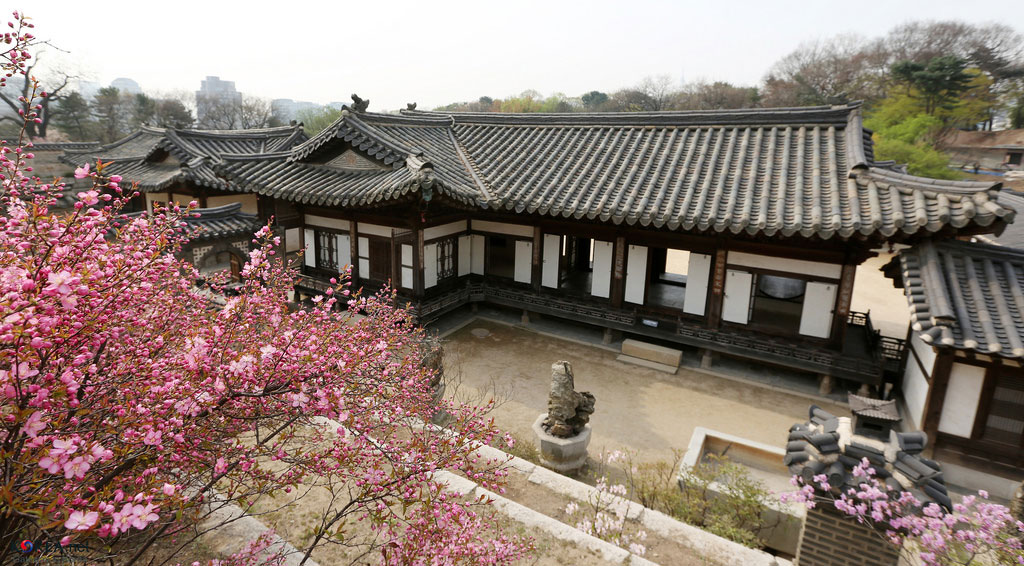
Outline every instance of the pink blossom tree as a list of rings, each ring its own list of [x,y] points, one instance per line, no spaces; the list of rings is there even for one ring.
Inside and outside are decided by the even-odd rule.
[[[1005,506],[988,501],[988,494],[981,490],[977,496],[966,496],[949,511],[934,503],[923,503],[908,491],[895,490],[876,477],[876,472],[865,457],[851,472],[859,487],[843,489],[830,485],[826,474],[815,476],[810,484],[799,475],[793,477],[792,483],[801,489],[783,496],[783,501],[801,503],[810,508],[820,504],[830,505],[861,523],[872,527],[886,542],[916,553],[925,566],[987,564],[1024,564],[1024,523],[1013,518]]]
[[[443,491],[431,476],[438,469],[453,469],[497,491],[504,477],[499,462],[478,460],[473,449],[500,436],[484,408],[434,401],[430,386],[433,371],[423,366],[423,336],[406,309],[393,307],[393,295],[357,296],[340,283],[308,309],[289,310],[287,299],[293,276],[276,254],[277,240],[268,226],[256,234],[240,294],[218,310],[194,290],[195,270],[172,255],[187,238],[182,220],[188,208],[128,220],[119,210],[136,192],[116,176],[105,176],[103,163],[81,166],[74,175],[93,184],[78,194],[74,210],[61,216],[48,210],[66,186],[31,176],[31,145],[22,138],[0,149],[3,212],[0,227],[0,563],[18,540],[29,539],[65,546],[88,540],[92,561],[117,556],[117,563],[135,564],[158,540],[183,545],[198,533],[194,525],[224,505],[237,504],[244,510],[265,496],[305,490],[313,484],[332,493],[331,503],[317,518],[305,558],[319,545],[337,543],[355,546],[389,564],[503,564],[522,555],[531,543],[503,534],[478,508]],[[2,62],[7,76],[23,71],[33,39],[29,20],[15,11]],[[444,429],[425,425],[439,408],[451,415]],[[345,525],[358,521],[369,528],[366,536],[350,535]],[[31,100],[25,123],[38,119],[39,106]],[[33,78],[31,97],[46,96]]]

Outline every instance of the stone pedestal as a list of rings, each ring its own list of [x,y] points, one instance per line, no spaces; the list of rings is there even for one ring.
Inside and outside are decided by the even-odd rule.
[[[591,438],[591,427],[588,423],[579,434],[569,438],[556,437],[547,433],[543,428],[542,424],[547,417],[546,413],[539,416],[532,426],[533,430],[539,442],[541,465],[562,473],[574,472],[583,466],[587,459],[588,455],[587,449]]]
[[[819,388],[818,390],[819,394],[824,396],[832,393],[834,386],[834,379],[832,376],[825,374],[820,375],[818,380]]]

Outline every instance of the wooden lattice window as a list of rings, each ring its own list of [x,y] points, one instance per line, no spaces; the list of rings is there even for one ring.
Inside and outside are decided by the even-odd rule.
[[[338,261],[337,236],[333,233],[317,230],[315,234],[316,240],[316,262],[317,268],[321,269],[334,271],[338,270]]]
[[[437,241],[437,273],[438,281],[442,281],[457,276],[457,239],[454,238]]]
[[[996,375],[988,377],[995,380],[987,415],[982,415],[983,423],[981,438],[988,441],[1008,445],[1020,450],[1024,439],[1024,384],[1019,375],[1013,375],[1010,371],[1003,368],[995,369]]]

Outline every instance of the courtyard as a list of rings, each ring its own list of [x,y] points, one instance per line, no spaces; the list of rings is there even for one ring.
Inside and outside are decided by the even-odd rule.
[[[573,364],[576,390],[594,393],[597,407],[590,421],[594,431],[589,453],[593,456],[604,450],[635,450],[641,459],[651,461],[673,458],[673,450],[685,450],[696,426],[783,448],[790,425],[806,420],[809,405],[814,403],[835,414],[846,415],[850,412],[838,402],[821,399],[800,391],[787,392],[763,382],[732,379],[687,366],[695,360],[691,352],[684,353],[684,362],[675,375],[617,361],[617,347],[588,343],[582,330],[565,328],[564,338],[553,333],[496,320],[493,316],[473,318],[445,337],[445,372],[457,385],[448,393],[467,400],[485,400],[493,396],[498,403],[492,414],[498,426],[524,440],[533,441],[532,424],[546,410],[553,362],[565,359]],[[765,374],[774,375],[776,370],[764,368]],[[760,371],[752,365],[747,371]]]

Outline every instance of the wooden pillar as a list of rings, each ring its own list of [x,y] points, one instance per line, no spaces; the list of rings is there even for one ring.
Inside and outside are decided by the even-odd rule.
[[[535,291],[541,291],[542,267],[542,229],[538,226],[534,226],[533,233],[532,258],[531,275],[531,285]]]
[[[424,259],[424,234],[422,229],[418,228],[414,228],[416,235],[416,240],[414,246],[416,251],[413,255],[414,287],[414,292],[416,296],[420,297],[424,296],[425,288]]]
[[[841,349],[844,342],[848,326],[847,321],[849,316],[857,265],[849,263],[844,263],[840,277],[839,287],[837,291],[837,301],[834,312],[830,343],[834,348]]]
[[[706,324],[708,328],[718,328],[720,324],[724,295],[724,289],[726,272],[727,250],[720,248],[715,251],[710,298],[707,310]]]
[[[400,249],[400,245],[396,244],[396,240],[394,235],[395,229],[391,227],[391,235],[388,240],[389,244],[390,258],[390,279],[389,284],[392,289],[400,289],[400,274],[401,264],[399,259]]]
[[[360,276],[359,269],[358,236],[357,223],[353,219],[350,223],[350,255],[352,263],[351,278],[352,285],[354,290],[358,288],[358,280]]]
[[[931,375],[930,385],[924,406],[921,428],[928,436],[931,441],[931,447],[933,451],[939,423],[954,361],[953,351],[940,351],[935,360]]]
[[[611,285],[611,303],[614,308],[621,308],[624,300],[625,285],[624,283],[625,253],[626,245],[624,236],[618,236],[615,240],[613,250],[614,259],[613,264],[613,275]]]

